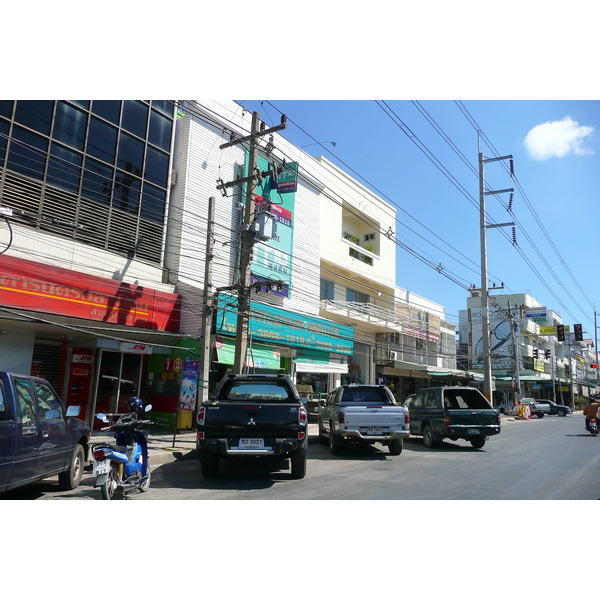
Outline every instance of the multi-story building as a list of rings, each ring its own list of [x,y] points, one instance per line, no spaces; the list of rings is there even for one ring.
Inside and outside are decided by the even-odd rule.
[[[80,403],[89,422],[95,409],[113,412],[124,408],[124,401],[144,388],[151,354],[168,353],[179,341],[179,302],[173,286],[165,282],[163,261],[170,188],[171,159],[175,118],[174,104],[167,101],[4,101],[0,101],[0,356],[3,369],[45,375],[69,403]]]

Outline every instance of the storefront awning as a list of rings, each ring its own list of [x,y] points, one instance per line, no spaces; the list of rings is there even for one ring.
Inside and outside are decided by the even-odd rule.
[[[263,369],[280,370],[280,354],[277,348],[255,345],[254,343],[248,350],[246,362],[247,367]],[[233,365],[235,357],[235,341],[224,338],[216,338],[217,362],[222,364]]]
[[[323,352],[303,350],[298,350],[296,355],[295,364],[296,372],[313,373],[348,373],[348,368],[347,357],[345,356]]]

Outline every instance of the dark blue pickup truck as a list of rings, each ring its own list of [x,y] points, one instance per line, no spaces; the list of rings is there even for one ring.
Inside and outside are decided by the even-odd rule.
[[[66,410],[58,395],[47,380],[41,378],[0,371],[0,493],[57,474],[61,489],[75,489],[80,483],[89,451],[90,430],[86,423],[75,417],[79,414],[79,407],[73,406]]]

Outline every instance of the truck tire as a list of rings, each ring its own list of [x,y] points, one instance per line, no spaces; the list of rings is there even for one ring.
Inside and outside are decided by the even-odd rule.
[[[474,437],[469,439],[469,441],[473,447],[474,448],[478,449],[482,448],[485,444],[486,440],[486,436],[483,435],[481,436]]]
[[[423,428],[422,434],[424,443],[425,446],[429,448],[436,448],[438,445],[438,438],[434,435],[433,430],[430,424],[426,424]]]
[[[301,479],[305,477],[306,473],[306,453],[301,451],[297,451],[292,454],[290,458],[291,468],[291,475],[293,479]]]
[[[403,449],[403,441],[400,439],[397,439],[390,441],[388,447],[390,455],[400,455]]]
[[[560,417],[565,417],[566,415],[566,411],[563,409],[558,409],[556,414]]]
[[[202,475],[206,478],[213,478],[218,476],[220,457],[212,452],[207,452],[200,457],[201,469]]]
[[[329,450],[332,455],[339,455],[343,446],[343,442],[342,438],[338,435],[334,433],[333,425],[330,426],[329,443]]]
[[[70,464],[68,469],[58,475],[60,489],[65,490],[72,490],[78,487],[83,476],[85,457],[85,452],[83,448],[80,444],[77,444],[74,449]]]
[[[538,415],[536,416],[540,419],[544,417],[544,413],[539,412],[535,414]]]

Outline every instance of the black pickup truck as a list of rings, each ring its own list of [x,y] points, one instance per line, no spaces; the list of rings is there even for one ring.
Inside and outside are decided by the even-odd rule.
[[[290,459],[292,479],[304,478],[306,471],[307,429],[307,412],[291,379],[286,375],[227,374],[220,382],[208,402],[204,402],[199,408],[197,420],[198,427],[197,444],[203,477],[217,477],[221,458],[273,456]]]

